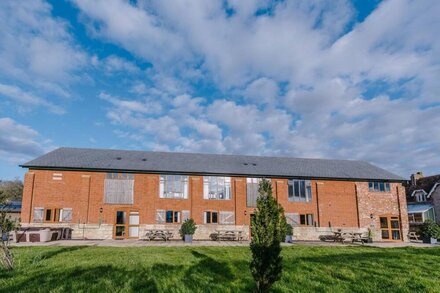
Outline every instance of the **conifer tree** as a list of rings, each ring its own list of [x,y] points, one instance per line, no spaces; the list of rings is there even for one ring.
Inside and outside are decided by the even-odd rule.
[[[275,282],[280,279],[282,271],[282,266],[281,247],[280,243],[285,236],[286,222],[283,209],[272,196],[272,190],[271,183],[267,180],[263,179],[259,185],[259,196],[257,200],[257,208],[251,222],[251,226],[252,238],[250,246],[252,254],[252,259],[250,267],[253,276],[256,282],[257,292],[267,292]]]

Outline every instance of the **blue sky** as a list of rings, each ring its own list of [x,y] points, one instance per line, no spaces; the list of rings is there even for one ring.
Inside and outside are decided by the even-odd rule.
[[[405,177],[417,169],[429,174],[440,173],[440,41],[437,34],[440,28],[440,4],[437,0],[337,1],[129,1],[103,0],[41,1],[0,1],[0,132],[0,179],[23,177],[24,171],[17,165],[60,146],[265,155],[366,160]]]

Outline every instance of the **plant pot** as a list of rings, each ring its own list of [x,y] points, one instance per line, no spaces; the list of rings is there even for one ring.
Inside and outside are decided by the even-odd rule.
[[[9,239],[9,233],[6,233],[6,232],[2,234],[1,237],[3,241],[8,241]]]
[[[372,238],[368,238],[366,242],[367,243],[373,243],[373,239]]]
[[[434,244],[438,243],[437,242],[437,239],[436,238],[428,237],[424,237],[423,239],[423,243]]]
[[[293,239],[292,235],[286,235],[285,238],[285,243],[292,243],[292,239]]]
[[[192,243],[193,235],[184,235],[184,242],[187,243]]]

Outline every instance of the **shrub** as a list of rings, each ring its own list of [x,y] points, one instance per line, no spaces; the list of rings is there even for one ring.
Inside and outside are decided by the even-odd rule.
[[[286,232],[286,222],[283,209],[272,196],[272,188],[270,182],[266,180],[261,180],[259,187],[259,196],[257,200],[257,208],[251,223],[252,238],[250,246],[252,256],[252,260],[250,266],[251,272],[254,278],[258,292],[265,292],[269,290],[273,283],[280,279],[282,271],[282,258],[280,254],[281,250],[280,242],[284,240]]]
[[[286,224],[286,235],[288,236],[292,236],[293,234],[293,229],[292,225],[288,224]]]
[[[440,238],[440,228],[438,224],[437,224],[432,220],[429,219],[425,221],[420,230],[421,236],[424,238],[436,238],[436,239]]]
[[[195,221],[191,218],[186,220],[185,220],[180,229],[179,232],[182,237],[184,237],[184,235],[193,235],[197,229]]]

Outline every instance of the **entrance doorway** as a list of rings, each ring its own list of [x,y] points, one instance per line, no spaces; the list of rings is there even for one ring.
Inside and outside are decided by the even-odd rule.
[[[139,211],[121,210],[117,210],[115,217],[114,234],[114,238],[116,239],[139,238]]]
[[[401,234],[399,217],[397,216],[381,216],[380,218],[380,222],[381,236],[383,240],[394,241],[402,240],[401,239]]]

